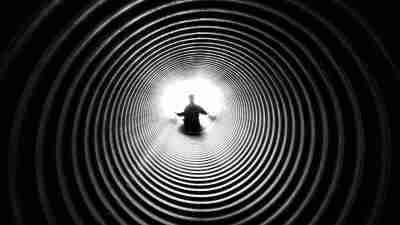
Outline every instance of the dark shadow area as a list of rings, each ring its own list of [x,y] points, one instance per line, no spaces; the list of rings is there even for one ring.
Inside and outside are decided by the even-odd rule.
[[[183,124],[179,126],[178,129],[179,132],[185,135],[196,138],[200,138],[204,137],[204,126],[203,128],[200,124],[200,128],[197,130],[191,130],[185,127],[185,124]]]

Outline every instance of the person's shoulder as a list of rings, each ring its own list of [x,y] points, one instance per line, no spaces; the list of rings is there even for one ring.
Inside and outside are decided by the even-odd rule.
[[[194,104],[193,107],[199,109],[201,108],[201,106],[196,104]]]
[[[186,106],[185,109],[185,110],[189,110],[194,108],[195,106],[191,104],[190,104]]]
[[[203,109],[203,107],[199,105],[195,105],[198,107],[196,108]]]

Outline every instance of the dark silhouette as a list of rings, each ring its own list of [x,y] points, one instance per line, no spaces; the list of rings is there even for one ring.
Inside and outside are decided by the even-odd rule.
[[[194,95],[190,94],[192,95],[189,95],[189,99],[190,103],[185,108],[183,112],[177,113],[175,113],[179,116],[183,116],[184,118],[183,132],[187,134],[199,134],[202,130],[199,119],[199,114],[202,114],[207,115],[208,113],[200,106],[195,104],[194,101]]]

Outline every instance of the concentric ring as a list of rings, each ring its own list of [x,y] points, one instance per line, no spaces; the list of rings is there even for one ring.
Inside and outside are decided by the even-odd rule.
[[[296,1],[261,3],[237,0],[187,0],[164,3],[145,1],[120,2],[100,1],[85,5],[69,3],[51,3],[43,8],[17,42],[1,69],[6,82],[11,73],[28,74],[18,86],[9,141],[9,184],[12,207],[17,224],[29,224],[31,220],[39,224],[323,224],[372,224],[378,220],[388,178],[391,129],[388,109],[392,105],[387,96],[395,90],[388,87],[389,79],[397,80],[398,72],[376,37],[344,3],[338,2],[322,7],[317,4],[308,6]],[[223,91],[226,105],[203,135],[192,137],[179,132],[177,124],[159,114],[158,103],[163,87],[183,76],[190,79],[196,70],[206,73],[214,84]],[[378,79],[377,73],[382,67],[394,77]],[[327,13],[328,8],[342,17],[334,21],[334,13]],[[360,30],[358,37],[351,36],[351,29]],[[50,39],[49,30],[55,31]],[[360,35],[366,36],[358,42]],[[377,48],[365,49],[369,45]]]

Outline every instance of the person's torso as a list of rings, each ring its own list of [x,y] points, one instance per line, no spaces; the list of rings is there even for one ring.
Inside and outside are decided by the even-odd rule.
[[[185,109],[185,116],[191,117],[198,118],[200,111],[201,111],[199,106],[198,106],[194,104],[190,104],[192,105],[188,105]]]

